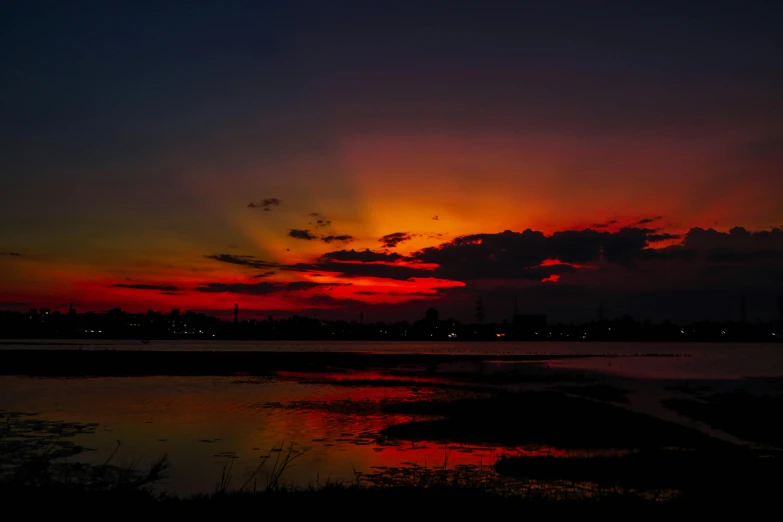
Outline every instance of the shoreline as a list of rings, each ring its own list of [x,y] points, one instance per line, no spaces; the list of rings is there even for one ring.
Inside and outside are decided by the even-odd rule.
[[[320,338],[239,339],[229,338],[153,338],[149,339],[129,338],[98,338],[90,339],[68,338],[64,339],[50,338],[34,338],[16,338],[0,339],[0,346],[12,346],[47,345],[56,346],[71,345],[75,346],[106,345],[117,343],[139,344],[145,346],[156,343],[194,342],[199,343],[332,343],[346,344],[361,343],[418,344],[422,343],[472,345],[478,344],[497,345],[529,344],[533,345],[562,344],[659,344],[684,345],[702,344],[717,345],[745,344],[777,346],[783,343],[783,339],[711,339],[625,339],[621,338],[611,339],[510,339],[506,340],[420,339],[383,339],[365,338],[342,339]]]
[[[493,361],[506,362],[541,362],[550,360],[600,357],[604,355],[577,354],[534,355],[530,354],[510,355],[487,354],[483,355],[419,353],[383,353],[312,351],[163,351],[119,349],[53,350],[1,349],[0,354],[0,375],[64,376],[265,376],[278,371],[311,372],[334,370],[390,369],[407,366],[421,366],[431,369],[440,364],[457,362],[478,363]],[[676,357],[676,354],[649,354],[655,357]]]

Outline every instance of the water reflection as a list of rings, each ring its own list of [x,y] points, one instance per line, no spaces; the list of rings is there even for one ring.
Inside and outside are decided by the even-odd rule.
[[[72,379],[38,379],[3,377],[0,381],[5,411],[41,412],[42,417],[74,422],[99,422],[94,435],[77,435],[74,442],[97,450],[81,454],[77,458],[92,464],[101,464],[121,440],[121,447],[115,462],[122,465],[137,461],[143,466],[167,453],[173,466],[167,490],[179,494],[213,491],[227,460],[232,459],[236,482],[242,482],[256,470],[262,458],[284,441],[293,443],[296,451],[308,450],[286,473],[285,479],[299,485],[326,481],[351,481],[356,479],[355,471],[367,474],[399,467],[434,467],[466,465],[490,467],[508,449],[462,445],[442,445],[378,440],[379,432],[387,426],[416,419],[409,415],[389,415],[382,413],[382,405],[392,402],[443,398],[452,392],[434,389],[402,387],[348,387],[323,384],[301,384],[289,379],[240,381],[234,378],[163,377]],[[553,452],[548,448],[528,448],[529,452]]]
[[[266,377],[239,375],[228,377],[125,377],[74,379],[0,377],[0,410],[40,413],[42,418],[78,423],[97,422],[94,433],[75,435],[74,444],[96,449],[73,457],[92,464],[102,464],[121,441],[115,463],[121,465],[137,462],[143,466],[168,453],[172,466],[171,477],[163,489],[178,494],[214,491],[226,464],[231,462],[234,484],[238,487],[259,470],[259,465],[290,444],[299,457],[282,479],[301,486],[329,481],[350,482],[358,478],[376,483],[447,469],[455,472],[470,468],[486,479],[499,479],[492,466],[503,456],[586,457],[603,454],[618,455],[617,450],[589,451],[559,448],[546,444],[496,446],[492,445],[401,441],[382,436],[386,428],[426,418],[418,414],[389,413],[387,406],[404,403],[445,401],[484,397],[499,390],[556,388],[570,395],[580,395],[678,421],[674,412],[661,406],[661,399],[688,396],[693,390],[661,383],[661,379],[735,379],[757,375],[781,375],[781,352],[764,346],[743,347],[739,350],[726,346],[713,347],[709,353],[691,345],[688,352],[649,357],[643,355],[654,348],[648,346],[639,357],[629,348],[624,356],[513,362],[489,359],[469,362],[457,360],[430,368],[390,366],[358,370],[324,369],[308,373],[282,372]],[[610,375],[616,388],[593,386],[578,373]],[[256,477],[264,485],[266,467]],[[585,347],[574,345],[569,349],[577,351]],[[763,380],[758,385],[769,386],[770,380]]]

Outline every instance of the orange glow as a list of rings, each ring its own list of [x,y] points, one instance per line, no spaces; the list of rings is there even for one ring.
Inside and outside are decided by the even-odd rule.
[[[104,310],[117,306],[133,312],[159,309],[230,310],[236,302],[245,310],[276,310],[287,312],[314,309],[339,309],[348,299],[368,305],[393,304],[438,298],[438,289],[464,286],[466,282],[423,277],[403,279],[343,275],[330,271],[265,268],[218,262],[205,256],[220,254],[248,256],[276,267],[314,264],[327,252],[349,249],[405,255],[470,234],[534,229],[548,235],[558,231],[592,229],[614,233],[626,227],[648,227],[677,237],[693,226],[767,226],[780,223],[779,206],[773,211],[762,179],[726,190],[710,186],[713,165],[708,161],[718,145],[746,138],[742,135],[717,135],[700,140],[681,141],[678,136],[627,140],[623,146],[599,136],[588,139],[531,133],[441,132],[399,135],[378,133],[358,134],[337,127],[339,175],[313,180],[312,192],[303,194],[297,183],[277,182],[272,188],[257,180],[271,168],[259,159],[234,174],[230,185],[198,165],[181,165],[190,174],[183,189],[193,201],[187,226],[174,224],[153,213],[139,215],[133,227],[105,230],[101,214],[92,214],[78,239],[54,242],[30,238],[21,245],[24,257],[0,256],[0,287],[4,301],[20,308],[42,306],[57,309],[72,301],[78,310]],[[201,292],[194,290],[205,283],[252,285],[263,281],[335,283],[333,287],[289,292]],[[289,158],[283,169],[296,181],[324,168],[323,157]],[[246,198],[257,199],[273,189],[282,202],[270,212],[248,210]],[[397,259],[387,262],[371,261],[365,264],[420,268],[425,274],[438,266]],[[178,290],[166,293],[115,286],[119,284],[174,286]],[[402,231],[410,238],[387,250],[379,238]],[[652,242],[647,248],[657,249],[677,244],[681,237]],[[554,274],[541,278],[546,283],[567,281],[573,274]],[[310,230],[313,240],[291,238],[292,229]],[[324,241],[324,237],[350,235],[350,242]],[[674,187],[670,191],[656,191],[664,178]],[[567,264],[555,259],[546,259],[540,267]],[[579,271],[596,267],[590,263],[569,265]],[[319,227],[314,212],[330,223]],[[326,295],[338,300],[331,303],[313,297]],[[711,198],[693,197],[702,192],[715,195]]]

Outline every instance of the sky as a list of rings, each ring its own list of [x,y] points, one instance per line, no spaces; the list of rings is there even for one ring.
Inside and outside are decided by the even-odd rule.
[[[432,305],[444,316],[474,322],[479,298],[487,321],[503,321],[518,313],[544,313],[556,321],[590,321],[601,307],[605,316],[660,320],[739,319],[742,300],[752,321],[777,317],[777,297],[783,293],[783,45],[783,8],[773,2],[601,2],[329,1],[37,2],[5,2],[0,14],[0,309],[52,308],[102,311],[116,306],[131,311],[186,309],[228,316],[237,302],[244,317],[299,314],[330,319],[416,320]]]

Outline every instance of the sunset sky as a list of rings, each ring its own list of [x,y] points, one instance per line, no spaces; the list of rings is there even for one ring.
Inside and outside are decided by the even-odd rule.
[[[101,311],[118,306],[130,311],[187,309],[227,315],[236,302],[247,316],[304,314],[327,318],[378,320],[419,319],[430,305],[459,320],[472,321],[479,296],[491,322],[510,318],[515,299],[520,313],[540,312],[562,321],[593,319],[600,302],[609,317],[627,314],[654,320],[737,319],[744,298],[750,320],[775,318],[783,277],[783,11],[775,2],[608,2],[596,7],[587,2],[291,1],[281,2],[12,2],[0,10],[0,309],[54,308]]]

